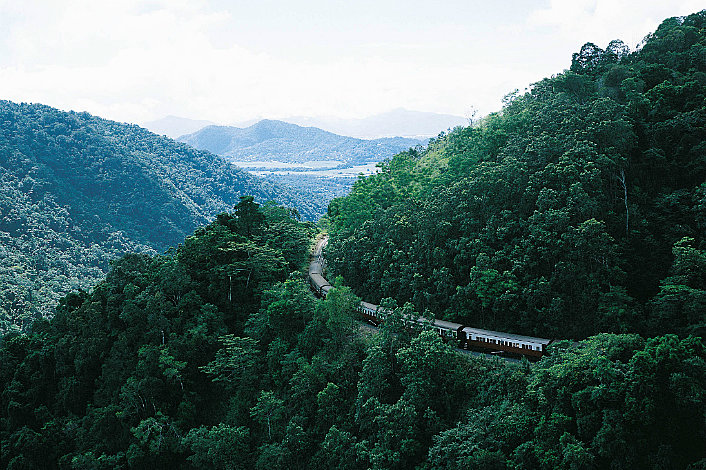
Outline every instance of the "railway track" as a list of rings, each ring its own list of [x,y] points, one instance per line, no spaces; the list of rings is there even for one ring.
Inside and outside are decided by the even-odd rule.
[[[530,360],[537,360],[546,354],[546,348],[553,340],[476,328],[452,322],[441,320],[434,320],[433,326],[444,341],[456,343],[460,351],[468,354],[498,357],[510,361],[518,361],[518,358],[526,358]],[[328,237],[324,236],[316,242],[313,250],[308,273],[310,287],[315,294],[320,297],[326,297],[332,286],[324,276],[326,265],[324,254],[325,247],[328,242]],[[358,308],[363,319],[375,327],[384,322],[385,317],[390,313],[386,308],[362,300]],[[413,327],[420,324],[424,320],[417,318],[409,318],[409,324]]]

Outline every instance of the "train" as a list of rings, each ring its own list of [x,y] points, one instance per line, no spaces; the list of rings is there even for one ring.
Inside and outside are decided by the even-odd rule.
[[[315,294],[319,297],[324,298],[328,292],[332,287],[330,283],[323,277],[323,270],[325,266],[325,260],[322,253],[323,247],[326,243],[328,239],[324,238],[317,242],[313,251],[309,266],[309,271],[308,276],[310,287]]]
[[[554,341],[550,339],[520,335],[482,329],[443,320],[433,320],[433,327],[445,342],[454,344],[461,349],[480,351],[493,354],[525,357],[531,360],[537,360],[547,354],[547,347]],[[325,298],[332,287],[324,276],[326,262],[323,256],[323,249],[328,239],[324,237],[317,242],[314,248],[310,262],[308,278],[311,289],[317,297]],[[389,313],[388,309],[362,300],[358,306],[358,310],[363,319],[376,326],[382,324]],[[420,324],[422,319],[410,319],[411,324]]]

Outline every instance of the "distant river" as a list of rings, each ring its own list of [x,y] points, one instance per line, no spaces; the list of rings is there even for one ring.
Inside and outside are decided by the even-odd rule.
[[[361,174],[368,175],[379,172],[376,163],[372,163],[344,168],[335,168],[345,162],[339,161],[309,161],[302,163],[290,163],[274,161],[243,161],[241,162],[231,162],[235,165],[249,172],[260,176],[275,175],[303,175],[323,177],[345,177],[354,178]]]

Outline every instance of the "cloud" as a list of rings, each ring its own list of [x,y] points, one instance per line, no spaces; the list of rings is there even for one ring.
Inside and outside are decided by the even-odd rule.
[[[527,22],[529,26],[537,29],[550,28],[561,35],[562,40],[581,45],[586,42],[593,42],[604,48],[612,39],[622,39],[632,50],[649,33],[653,31],[666,17],[685,15],[701,10],[703,6],[699,1],[687,0],[666,2],[662,0],[550,0],[549,7],[536,10],[529,15]]]
[[[331,8],[318,8],[313,0],[307,7],[319,11],[315,24],[329,24],[322,30],[311,31],[303,13],[289,22],[286,13],[296,10],[291,4],[282,11],[276,3],[260,4],[198,0],[112,0],[0,1],[0,98],[43,103],[65,109],[84,110],[112,119],[141,123],[170,114],[225,123],[231,123],[256,117],[282,117],[290,115],[337,115],[343,117],[360,117],[400,107],[465,115],[473,107],[483,114],[499,109],[502,96],[568,66],[572,53],[588,40],[603,46],[618,36],[632,46],[665,17],[695,11],[692,0],[683,0],[679,10],[651,1],[607,0],[550,1],[549,7],[510,16],[501,14],[498,25],[481,24],[474,8],[459,9],[459,16],[438,25],[430,18],[428,28],[396,27],[397,8],[381,6],[388,16],[369,27],[370,13],[361,10],[355,23]],[[413,15],[407,10],[405,19],[424,17],[423,10]],[[355,13],[355,7],[347,3],[346,15]],[[270,6],[277,14],[263,16]]]
[[[499,108],[499,97],[508,90],[497,90],[504,82],[492,77],[508,72],[487,64],[439,63],[432,65],[414,58],[414,45],[407,57],[389,57],[382,46],[379,54],[346,55],[324,60],[304,55],[290,58],[254,51],[223,39],[216,45],[211,31],[228,23],[230,13],[209,9],[205,3],[139,2],[93,2],[73,0],[65,8],[50,12],[55,18],[49,22],[44,15],[27,14],[12,25],[10,44],[15,58],[0,60],[0,83],[6,99],[41,102],[67,109],[84,110],[118,120],[146,121],[168,114],[178,114],[224,122],[233,122],[255,116],[281,116],[294,114],[360,116],[381,112],[403,105],[411,108],[455,111],[442,103],[458,103],[459,96],[467,97],[470,105],[487,112]],[[45,31],[40,35],[35,34],[40,26]]]

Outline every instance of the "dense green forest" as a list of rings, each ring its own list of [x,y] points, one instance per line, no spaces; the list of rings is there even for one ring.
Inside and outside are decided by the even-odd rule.
[[[460,354],[430,329],[412,334],[402,320],[412,307],[396,308],[380,332],[363,334],[354,319],[357,297],[339,283],[324,300],[316,302],[307,288],[302,270],[291,272],[304,264],[313,227],[293,220],[287,210],[272,205],[261,208],[245,197],[232,214],[223,214],[165,255],[130,254],[115,262],[107,278],[90,292],[73,293],[63,299],[53,320],[35,322],[29,334],[8,333],[0,344],[0,467],[11,469],[107,469],[124,468],[295,469],[324,468],[348,469],[471,468],[563,469],[702,468],[706,463],[706,352],[699,339],[668,336],[646,340],[636,335],[601,335],[577,344],[556,344],[551,356],[532,366]]]
[[[260,179],[237,169],[219,157],[153,134],[139,127],[105,120],[83,113],[65,112],[45,106],[0,101],[0,333],[9,329],[26,327],[34,318],[50,315],[59,298],[73,290],[90,288],[106,274],[109,260],[131,251],[149,252],[162,251],[180,242],[197,227],[209,222],[216,214],[232,207],[240,195],[251,194],[259,201],[275,200],[290,207],[297,207],[304,218],[314,219],[323,209],[317,198],[301,195],[274,183]]]
[[[632,54],[621,41],[612,41],[605,50],[589,43],[573,56],[569,70],[533,84],[529,92],[508,94],[503,110],[469,126],[438,137],[425,150],[404,152],[383,165],[381,174],[357,180],[350,196],[333,201],[329,208],[332,234],[328,249],[329,266],[360,296],[373,302],[385,297],[412,302],[419,312],[427,309],[442,317],[475,326],[553,338],[582,338],[601,332],[705,334],[706,322],[706,12],[667,20]]]
[[[304,281],[307,257],[316,228],[289,209],[243,197],[230,213],[222,213],[164,254],[129,254],[113,262],[106,278],[89,291],[72,292],[61,300],[53,319],[35,321],[26,333],[13,331],[0,339],[0,468],[14,469],[208,468],[213,469],[490,469],[495,470],[706,469],[706,350],[700,337],[706,284],[704,111],[706,11],[688,17],[668,19],[631,55],[616,41],[606,51],[589,44],[574,56],[570,71],[538,83],[525,95],[509,96],[504,110],[473,126],[437,138],[426,151],[408,151],[385,164],[381,175],[359,179],[352,194],[330,205],[331,263],[358,292],[392,310],[381,329],[373,332],[355,321],[358,298],[340,276],[325,300],[315,300]],[[419,331],[408,328],[404,320],[421,308],[484,325],[586,340],[556,340],[548,355],[535,364],[466,355],[447,344],[428,325]]]

